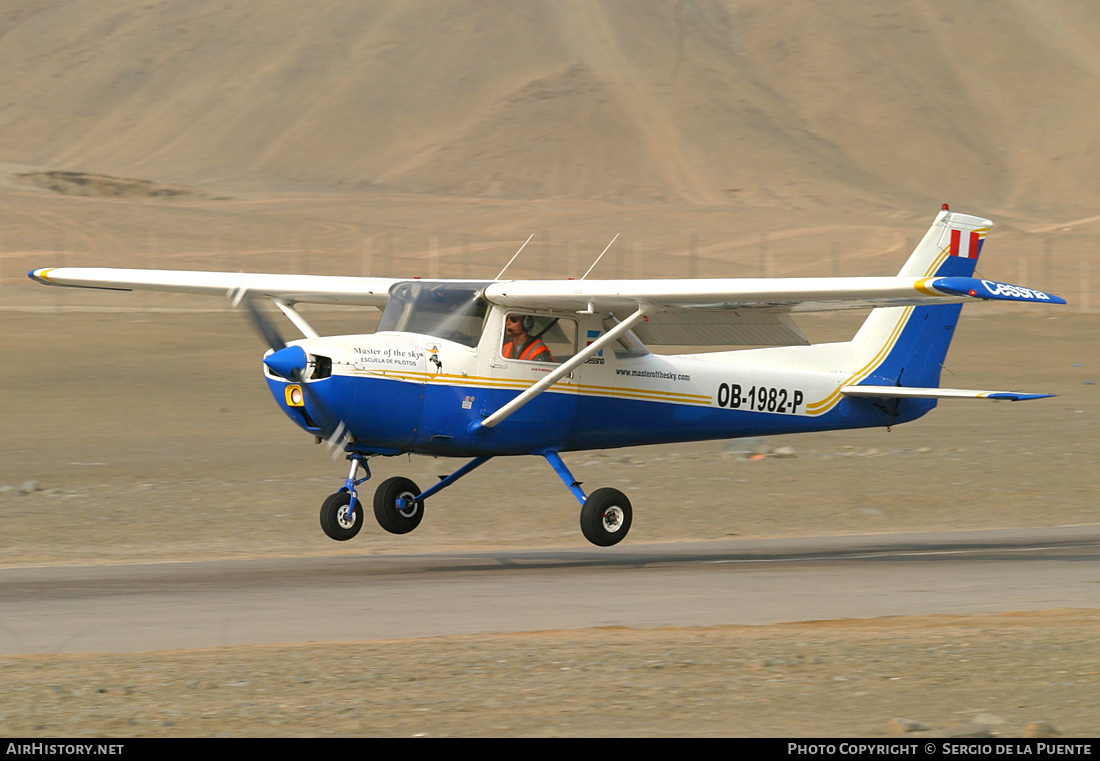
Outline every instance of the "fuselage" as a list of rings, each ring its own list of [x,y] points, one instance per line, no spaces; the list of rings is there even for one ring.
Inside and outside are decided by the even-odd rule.
[[[891,425],[919,417],[934,406],[933,400],[904,400],[885,407],[880,401],[842,397],[837,390],[851,375],[836,369],[835,352],[843,352],[846,344],[774,348],[691,355],[656,355],[629,341],[594,356],[494,428],[480,430],[477,424],[559,365],[567,353],[592,342],[608,325],[599,315],[543,315],[557,327],[554,363],[509,359],[503,354],[505,309],[489,309],[476,343],[467,335],[458,341],[403,330],[295,341],[312,358],[301,406],[293,406],[286,390],[293,383],[267,370],[266,379],[276,400],[294,422],[316,436],[327,437],[340,430],[352,437],[350,448],[363,453],[417,453],[450,456],[513,455]]]

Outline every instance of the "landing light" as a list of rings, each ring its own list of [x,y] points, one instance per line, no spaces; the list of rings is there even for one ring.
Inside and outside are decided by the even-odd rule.
[[[304,395],[301,386],[292,383],[285,388],[285,397],[287,405],[293,407],[304,407]]]

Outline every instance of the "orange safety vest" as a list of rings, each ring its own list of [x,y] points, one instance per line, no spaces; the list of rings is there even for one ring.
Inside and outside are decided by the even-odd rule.
[[[551,352],[540,339],[534,339],[523,347],[518,359],[523,360],[538,360],[544,353],[546,356],[545,361],[554,362]],[[514,358],[513,355],[515,348],[515,343],[508,341],[503,345],[502,352],[504,358]]]

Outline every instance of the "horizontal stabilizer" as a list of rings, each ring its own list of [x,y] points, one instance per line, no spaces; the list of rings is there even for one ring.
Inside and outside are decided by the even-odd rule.
[[[1022,301],[1057,304],[1067,304],[1064,298],[1026,287],[982,279],[961,277],[934,278],[929,284],[935,290],[946,294],[986,300],[999,300]]]
[[[974,398],[1019,401],[1053,397],[1055,394],[1041,394],[1017,392],[961,389],[862,385],[847,385],[840,388],[842,395],[854,397],[902,398],[932,398],[937,399],[960,398]]]

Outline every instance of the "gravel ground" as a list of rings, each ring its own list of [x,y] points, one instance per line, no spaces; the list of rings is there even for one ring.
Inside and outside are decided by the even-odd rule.
[[[902,617],[865,621],[825,621],[758,627],[641,630],[609,629],[359,643],[250,647],[126,655],[34,655],[0,659],[0,734],[12,736],[178,737],[183,736],[808,736],[1027,736],[1054,730],[1063,736],[1084,737],[1100,735],[1100,612],[1051,611],[1043,613],[964,617]]]
[[[780,626],[669,630],[592,630],[331,645],[311,644],[109,656],[31,654],[0,659],[0,734],[12,736],[411,735],[519,736],[640,735],[874,736],[894,733],[911,721],[933,735],[965,732],[972,722],[1001,737],[1045,730],[1027,725],[1045,721],[1067,737],[1099,734],[1097,611],[1049,611],[1015,615],[812,622]],[[0,561],[4,566],[472,549],[580,545],[575,506],[545,464],[528,457],[494,461],[436,499],[421,529],[399,538],[368,528],[347,548],[328,542],[316,526],[319,502],[342,481],[345,467],[289,429],[259,385],[255,337],[223,314],[149,314],[139,319],[61,312],[4,314],[15,362],[6,363],[5,389],[21,402],[5,414],[0,479]],[[567,459],[589,486],[617,485],[636,502],[632,542],[1096,523],[1098,317],[1063,312],[1055,315],[985,313],[965,319],[944,380],[950,385],[1057,391],[1060,398],[1021,405],[966,403],[943,405],[924,420],[893,430],[811,435],[758,442],[763,458],[721,442],[576,454]],[[425,484],[450,464],[425,458],[396,458],[378,463],[375,476],[410,475]],[[793,447],[793,457],[773,456],[783,446]]]

